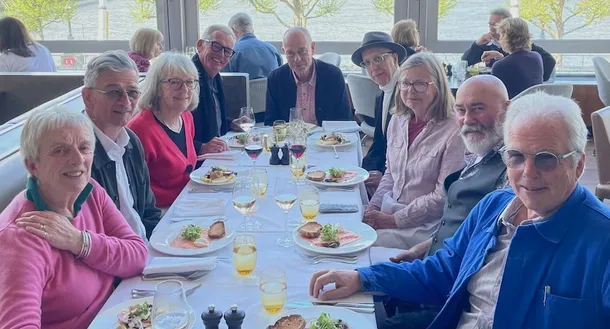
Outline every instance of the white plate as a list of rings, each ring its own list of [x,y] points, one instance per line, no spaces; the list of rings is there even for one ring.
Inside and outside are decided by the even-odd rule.
[[[320,182],[313,181],[306,178],[308,173],[313,171],[324,170],[328,176],[328,170],[331,167],[315,167],[308,169],[305,173],[305,180],[310,183],[316,185],[330,187],[347,187],[352,186],[364,181],[370,177],[368,171],[359,167],[350,167],[346,168],[340,167],[334,167],[345,171],[353,172],[357,174],[357,176],[347,181],[341,183],[325,182],[324,181]]]
[[[177,248],[170,246],[171,241],[180,234],[182,228],[190,223],[186,223],[178,222],[161,228],[153,232],[149,242],[153,248],[165,254],[179,256],[189,256],[210,253],[223,248],[228,245],[231,244],[235,235],[235,231],[225,223],[225,228],[226,232],[224,237],[220,239],[212,240],[208,248],[189,249]],[[201,226],[205,226],[210,221],[194,221],[193,224]]]
[[[231,185],[235,182],[236,176],[233,177],[233,179],[227,182],[221,183],[213,183],[203,182],[202,177],[206,175],[210,169],[210,166],[204,167],[203,166],[190,173],[190,178],[193,182],[204,185],[217,186]]]
[[[318,254],[339,255],[349,254],[361,251],[369,247],[374,244],[377,238],[377,234],[375,230],[368,225],[361,222],[348,222],[340,225],[344,229],[360,236],[360,239],[354,242],[345,245],[341,245],[337,248],[328,248],[314,245],[309,241],[301,237],[298,231],[298,226],[293,232],[292,236],[295,244],[304,249]]]
[[[244,133],[239,133],[229,136],[225,136],[224,138],[230,148],[244,148],[245,144],[241,144],[237,142],[237,140],[236,136],[239,135],[247,135]]]
[[[320,138],[322,135],[331,134],[330,132],[326,132],[322,133],[319,133],[313,134],[310,138],[308,142],[310,144],[314,144],[317,146],[325,148],[332,148],[334,146],[333,145],[328,145],[320,143]],[[348,137],[343,133],[336,133],[341,135],[345,138],[344,143],[340,144],[334,145],[335,147],[344,147],[353,144],[354,141]]]
[[[116,328],[118,325],[118,314],[127,309],[131,306],[145,302],[145,301],[152,304],[153,297],[148,297],[144,298],[136,299],[129,300],[111,307],[102,312],[97,315],[88,328],[91,329],[107,329]],[[196,321],[196,316],[195,312],[191,309],[189,316],[189,321],[185,329],[189,329],[193,327]]]
[[[287,311],[275,317],[273,321],[267,325],[273,325],[280,317],[297,314],[304,317],[308,324],[318,318],[324,312],[334,319],[340,319],[348,325],[350,329],[369,329],[374,328],[373,324],[366,318],[360,314],[344,308],[328,306],[312,306],[314,307],[299,308]]]

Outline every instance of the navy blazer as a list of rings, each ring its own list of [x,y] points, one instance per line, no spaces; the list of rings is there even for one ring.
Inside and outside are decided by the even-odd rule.
[[[493,64],[491,73],[502,81],[508,90],[509,98],[512,98],[529,87],[543,83],[543,62],[539,53],[531,51],[523,50],[513,53],[497,61]]]
[[[376,96],[375,103],[375,131],[372,144],[367,154],[363,159],[361,167],[369,171],[376,170],[384,173],[386,168],[386,159],[387,141],[386,137],[390,119],[392,116],[391,111],[388,115],[386,121],[385,130],[382,131],[383,104],[384,94],[383,90],[379,90]],[[390,101],[389,109],[394,108],[396,87],[392,93],[392,97]]]
[[[335,66],[315,59],[314,65],[316,65],[315,106],[315,112],[319,127],[323,121],[347,121],[352,120],[352,113],[349,104],[347,89],[341,70]],[[280,67],[269,74],[267,85],[266,107],[264,125],[272,125],[274,120],[282,120],[289,121],[290,108],[296,107],[296,83],[291,69],[287,63]]]

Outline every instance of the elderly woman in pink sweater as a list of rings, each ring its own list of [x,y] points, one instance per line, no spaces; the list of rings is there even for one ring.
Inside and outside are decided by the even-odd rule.
[[[116,277],[126,278],[138,275],[144,268],[147,256],[147,249],[141,238],[133,232],[103,188],[90,177],[95,139],[92,124],[85,115],[58,109],[34,112],[26,121],[21,136],[21,152],[30,175],[25,191],[17,195],[10,204],[0,215],[0,261],[0,328],[86,329],[113,290],[113,282]]]
[[[459,129],[455,120],[451,117],[454,100],[441,62],[430,53],[419,53],[410,57],[401,65],[398,86],[400,92],[396,94],[395,107],[388,126],[387,139],[386,171],[364,214],[363,221],[377,230],[378,236],[376,245],[387,247],[407,249],[429,238],[437,228],[441,217],[445,198],[443,183],[447,175],[463,168],[465,147],[459,133]]]

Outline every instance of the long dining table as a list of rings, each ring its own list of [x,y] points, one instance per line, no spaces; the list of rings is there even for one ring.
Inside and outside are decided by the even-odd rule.
[[[244,217],[232,207],[230,192],[207,193],[189,193],[192,189],[202,186],[190,180],[173,204],[167,211],[157,226],[157,230],[173,223],[177,218],[176,209],[182,202],[193,198],[208,199],[223,199],[225,209],[226,225],[241,233],[250,234],[255,236],[258,260],[254,272],[247,276],[238,275],[231,261],[232,253],[232,244],[214,252],[194,257],[218,256],[223,258],[209,274],[194,282],[184,282],[185,289],[199,283],[203,285],[186,299],[195,312],[197,318],[193,328],[204,328],[200,315],[212,304],[224,312],[234,304],[247,313],[242,328],[247,329],[259,329],[266,328],[278,314],[268,314],[261,308],[258,275],[266,267],[279,266],[285,271],[287,280],[287,294],[286,305],[312,301],[309,295],[309,281],[315,271],[325,269],[351,269],[371,265],[370,253],[368,249],[352,254],[359,256],[356,264],[348,264],[336,262],[326,262],[314,264],[299,257],[293,250],[300,247],[293,246],[287,248],[276,245],[276,239],[284,235],[284,214],[276,204],[273,197],[276,179],[281,178],[284,183],[291,179],[289,166],[269,166],[270,152],[263,152],[256,161],[256,168],[265,168],[268,174],[268,189],[266,195],[257,199],[258,209],[253,217],[261,223],[262,227],[255,231],[244,232],[239,229]],[[307,145],[306,160],[309,166],[359,167],[362,160],[362,149],[358,133],[345,133],[353,143],[345,147],[337,148],[338,159],[332,148],[323,148],[313,145]],[[319,214],[317,220],[322,224],[330,223],[339,224],[355,221],[361,221],[363,209],[367,199],[364,184],[360,183],[353,191],[320,190],[320,203],[345,204],[357,204],[359,209],[356,213]],[[120,303],[130,300],[132,288],[153,289],[159,281],[144,281],[139,276],[122,281],[106,302],[100,313]],[[233,160],[206,160],[201,167],[224,166],[238,171],[253,168],[252,160],[245,154],[240,154]],[[166,255],[152,248],[149,242],[149,261],[153,257],[165,257],[169,260],[172,255]],[[295,219],[300,219],[301,214],[297,203],[288,214]],[[376,328],[375,314],[363,314],[370,323],[370,328]],[[220,328],[228,328],[223,320]],[[371,303],[374,298],[367,296]],[[110,329],[92,327],[90,329]],[[289,229],[291,235],[294,226]]]

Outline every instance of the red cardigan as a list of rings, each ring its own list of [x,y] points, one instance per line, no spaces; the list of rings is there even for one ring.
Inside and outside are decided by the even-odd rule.
[[[189,180],[189,173],[186,168],[190,165],[191,171],[195,169],[197,158],[196,150],[193,143],[194,135],[194,127],[193,118],[191,112],[186,111],[181,114],[183,121],[183,129],[185,129],[185,133],[188,157],[185,158],[181,151],[169,137],[162,127],[155,119],[154,115],[151,110],[143,109],[127,125],[140,139],[144,150],[145,160],[148,166],[150,174],[150,184],[156,199],[156,207],[169,207],[180,193]]]

